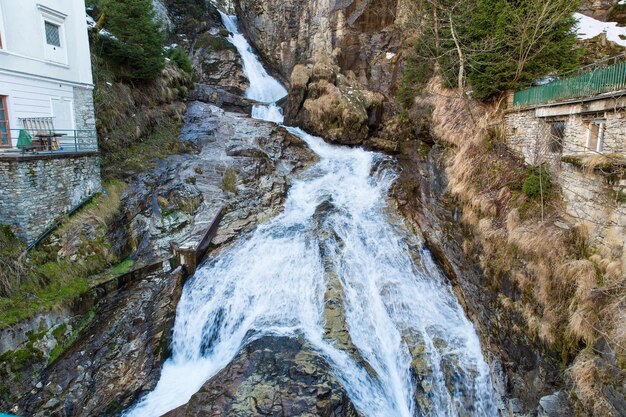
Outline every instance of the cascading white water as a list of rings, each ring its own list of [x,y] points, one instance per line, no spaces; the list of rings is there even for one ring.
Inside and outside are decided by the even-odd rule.
[[[363,150],[331,146],[299,129],[287,127],[290,132],[302,138],[321,159],[290,188],[283,213],[264,224],[204,265],[186,285],[177,310],[172,356],[163,366],[161,378],[156,388],[124,415],[135,417],[156,417],[185,403],[211,377],[228,364],[246,343],[265,335],[298,335],[304,337],[329,363],[355,405],[365,417],[462,416],[496,416],[488,367],[483,358],[476,332],[426,250],[417,248],[421,262],[414,262],[407,242],[410,238],[400,220],[387,208],[387,193],[396,176],[385,156]],[[251,85],[246,96],[268,104],[256,106],[254,116],[281,124],[283,114],[273,102],[286,95],[286,90],[265,71],[243,36],[238,32],[236,18],[222,15],[225,26],[233,33],[230,39],[240,53]],[[343,287],[346,324],[353,343],[359,351],[360,359],[339,348],[324,333],[324,298],[329,274],[328,267]],[[427,414],[415,404],[416,382],[412,376],[410,347],[416,347],[416,340],[427,363],[429,391],[424,393],[432,405]],[[320,237],[321,227],[332,229],[334,238]],[[362,360],[367,362],[373,373],[360,364]]]

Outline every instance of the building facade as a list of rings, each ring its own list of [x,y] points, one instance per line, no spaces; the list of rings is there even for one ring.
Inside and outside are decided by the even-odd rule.
[[[16,148],[19,129],[24,127],[23,119],[51,117],[55,129],[61,131],[96,129],[92,95],[93,84],[84,0],[0,0],[0,128],[3,132],[0,141],[0,148]]]
[[[548,164],[554,180],[559,184],[566,211],[572,224],[583,225],[588,233],[589,240],[603,258],[620,262],[622,271],[626,270],[626,90],[557,103],[545,104],[509,110],[505,115],[505,132],[507,144],[521,156],[530,165]]]
[[[100,167],[93,99],[93,80],[84,0],[0,0],[0,225],[10,225],[16,235],[29,244],[33,243],[64,215],[78,207],[101,190]]]

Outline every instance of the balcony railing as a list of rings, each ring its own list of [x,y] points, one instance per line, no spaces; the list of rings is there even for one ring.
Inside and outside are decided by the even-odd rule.
[[[30,129],[0,129],[0,137],[5,138],[11,145],[10,147],[0,148],[0,151],[11,152],[18,152],[23,154],[36,153],[65,153],[88,152],[98,152],[98,139],[96,130],[67,130],[59,129],[34,131]]]
[[[524,107],[586,97],[590,97],[607,93],[615,92],[626,89],[626,55],[622,55],[601,61],[588,66],[583,67],[576,71],[564,74],[556,80],[543,85],[516,92],[514,96],[514,107]]]

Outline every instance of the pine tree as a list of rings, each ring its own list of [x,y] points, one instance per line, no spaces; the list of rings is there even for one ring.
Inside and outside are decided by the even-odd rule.
[[[475,98],[486,100],[497,96],[506,90],[522,88],[547,75],[561,73],[576,67],[580,59],[580,51],[576,46],[575,20],[572,15],[577,9],[577,0],[427,0],[425,14],[434,32],[425,31],[424,36],[434,38],[428,42],[423,40],[422,44],[429,45],[428,50],[436,61],[446,86],[464,88],[469,84]]]
[[[560,73],[575,68],[580,60],[580,52],[576,47],[575,20],[572,15],[577,9],[577,1],[567,0],[477,0],[474,12],[468,18],[469,23],[465,28],[464,38],[468,41],[471,52],[469,60],[468,80],[475,93],[475,97],[481,99],[490,98],[505,90],[522,88],[547,75]]]
[[[145,80],[154,79],[164,67],[164,55],[163,48],[164,38],[158,23],[154,19],[155,14],[151,0],[105,0],[103,9],[105,14],[104,28],[114,36],[100,35],[103,54],[109,56],[119,64],[120,68],[119,74],[121,78],[133,80]]]

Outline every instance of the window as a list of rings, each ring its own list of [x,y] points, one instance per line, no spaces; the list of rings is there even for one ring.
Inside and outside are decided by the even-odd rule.
[[[562,153],[563,149],[563,143],[564,141],[566,124],[562,121],[554,121],[550,123],[549,149],[553,153]]]
[[[587,137],[585,146],[589,151],[602,152],[603,148],[604,135],[605,129],[605,121],[593,121],[587,123]]]
[[[52,46],[61,47],[60,33],[60,29],[59,25],[56,25],[45,20],[45,28],[46,40],[47,44]]]
[[[36,4],[41,14],[41,26],[42,36],[41,40],[44,46],[44,58],[51,63],[66,65],[68,64],[67,48],[65,34],[65,24],[67,15],[61,11],[55,10],[40,4]]]
[[[10,129],[8,113],[7,102],[7,96],[0,96],[0,147],[11,147]]]

